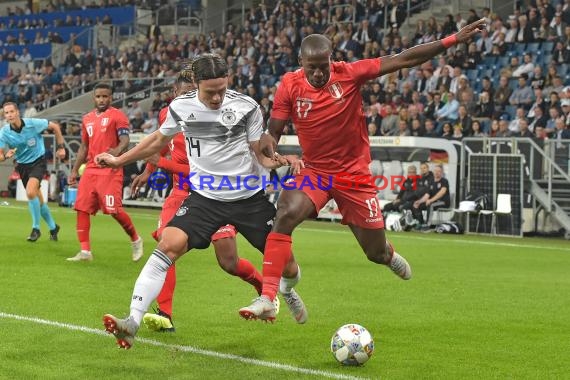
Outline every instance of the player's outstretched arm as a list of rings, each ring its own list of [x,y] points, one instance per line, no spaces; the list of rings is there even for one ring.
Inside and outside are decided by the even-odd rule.
[[[433,58],[455,44],[467,42],[485,28],[485,20],[481,19],[464,27],[457,33],[436,41],[415,46],[400,53],[392,56],[386,56],[381,58],[380,72],[380,76],[405,68],[409,68],[417,66]]]
[[[268,127],[267,132],[262,135],[260,141],[260,147],[261,153],[265,156],[269,158],[273,158],[277,147],[277,144],[280,138],[287,123],[287,120],[281,120],[273,118],[270,118]]]
[[[161,133],[159,129],[145,138],[136,146],[120,156],[116,157],[108,153],[103,153],[96,156],[95,161],[99,166],[116,168],[121,167],[138,160],[144,159],[160,151],[174,136],[167,136]]]

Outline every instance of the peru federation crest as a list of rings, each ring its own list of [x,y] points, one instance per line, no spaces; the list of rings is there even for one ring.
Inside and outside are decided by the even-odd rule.
[[[343,95],[343,89],[339,82],[335,82],[329,86],[328,89],[332,96],[336,99],[341,99]]]

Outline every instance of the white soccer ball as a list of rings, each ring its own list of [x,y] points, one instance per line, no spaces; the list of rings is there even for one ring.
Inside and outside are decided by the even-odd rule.
[[[344,365],[350,365],[355,366],[364,364],[372,355],[374,351],[374,342],[372,337],[368,330],[362,326],[357,324],[346,324],[338,329],[333,336],[331,340],[331,350],[333,355],[337,361]]]

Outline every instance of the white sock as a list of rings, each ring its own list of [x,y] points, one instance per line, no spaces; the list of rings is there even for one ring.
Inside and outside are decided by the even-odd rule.
[[[280,282],[279,289],[280,293],[285,294],[286,294],[290,293],[292,288],[298,283],[301,277],[301,271],[299,265],[298,267],[298,271],[296,276],[292,278],[281,277]]]
[[[130,307],[130,316],[139,327],[143,317],[150,305],[156,298],[159,294],[165,281],[166,273],[172,262],[164,253],[157,249],[155,249],[143,268],[135,284]]]

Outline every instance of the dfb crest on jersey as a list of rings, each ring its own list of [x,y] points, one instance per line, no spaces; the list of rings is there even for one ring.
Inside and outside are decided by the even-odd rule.
[[[179,208],[176,213],[176,216],[182,216],[186,214],[188,210],[189,209],[185,206],[183,206]]]
[[[222,121],[222,124],[227,125],[234,125],[237,119],[235,112],[232,110],[224,110],[221,117]]]
[[[339,82],[335,82],[328,87],[329,91],[334,98],[337,99],[341,99],[343,95],[343,89]]]

